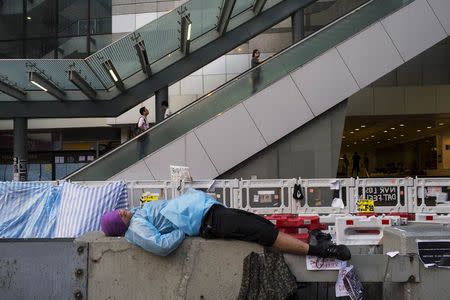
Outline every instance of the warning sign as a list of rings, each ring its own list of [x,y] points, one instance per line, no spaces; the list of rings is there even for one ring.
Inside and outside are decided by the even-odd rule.
[[[357,208],[358,212],[369,213],[374,212],[374,200],[364,199],[357,201]]]

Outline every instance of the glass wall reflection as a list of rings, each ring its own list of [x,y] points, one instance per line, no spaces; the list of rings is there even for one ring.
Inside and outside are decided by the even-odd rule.
[[[111,1],[101,0],[25,0],[21,1],[15,0],[1,0],[0,5],[0,58],[84,58],[99,49],[96,43],[97,35],[101,45],[109,44],[112,27],[111,22]]]

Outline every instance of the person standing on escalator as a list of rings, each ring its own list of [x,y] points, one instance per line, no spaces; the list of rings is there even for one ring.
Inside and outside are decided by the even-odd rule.
[[[254,49],[252,53],[251,65],[252,71],[251,77],[252,81],[252,93],[255,93],[260,82],[260,68],[257,68],[257,66],[261,63],[259,59],[260,57],[260,53],[258,49]]]

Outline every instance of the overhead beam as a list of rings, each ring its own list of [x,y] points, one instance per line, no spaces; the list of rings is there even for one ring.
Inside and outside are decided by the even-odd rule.
[[[69,80],[81,90],[89,99],[94,100],[97,98],[97,91],[90,86],[81,76],[79,73],[73,70],[69,70]]]
[[[290,16],[299,9],[315,2],[317,0],[284,0],[238,27],[228,32],[223,36],[184,57],[176,63],[169,66],[157,73],[153,74],[151,80],[145,80],[109,101],[95,101],[79,99],[78,101],[66,101],[62,102],[48,101],[25,102],[19,101],[1,102],[0,119],[8,119],[12,116],[34,118],[59,118],[92,117],[117,117],[152,96],[158,90],[180,80],[221,56],[227,53],[248,40],[272,27]]]
[[[188,15],[181,17],[181,24],[180,45],[180,49],[183,54],[187,55],[189,54],[191,38],[192,30],[192,22],[190,19],[189,15]]]
[[[152,72],[150,66],[150,64],[146,47],[144,41],[139,41],[139,42],[135,44],[135,49],[141,65],[142,71],[146,74],[149,79],[150,77]]]
[[[222,35],[226,32],[236,1],[237,0],[224,0],[224,3],[222,8],[220,14],[217,27],[217,31],[218,31],[220,36],[224,36]]]
[[[253,6],[253,10],[256,15],[259,15],[262,11],[267,1],[268,0],[256,0]]]
[[[42,90],[50,94],[56,98],[60,100],[64,100],[66,95],[65,91],[56,86],[55,84],[38,73],[34,71],[30,71],[32,72],[28,72],[28,81]]]
[[[117,70],[111,60],[108,59],[102,63],[102,65],[107,74],[113,82],[117,88],[121,91],[124,91],[125,89],[124,84]]]
[[[0,91],[12,97],[22,101],[26,100],[26,92],[16,87],[5,82],[0,80]]]

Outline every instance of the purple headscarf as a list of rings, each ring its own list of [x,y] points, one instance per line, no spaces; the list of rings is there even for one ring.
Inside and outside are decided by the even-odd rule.
[[[106,236],[124,236],[126,231],[127,231],[127,226],[123,221],[119,213],[119,209],[114,211],[108,212],[104,214],[101,218],[101,228],[103,232],[104,232]]]

